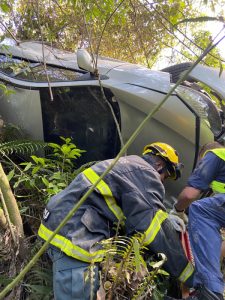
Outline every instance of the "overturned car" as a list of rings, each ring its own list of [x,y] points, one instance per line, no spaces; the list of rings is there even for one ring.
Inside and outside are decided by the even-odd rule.
[[[15,92],[9,95],[5,94],[0,90],[1,96],[0,115],[4,121],[18,125],[26,132],[29,138],[49,142],[59,142],[59,136],[72,137],[73,141],[78,147],[87,151],[82,157],[81,163],[109,158],[113,158],[121,148],[121,139],[125,143],[133,132],[146,116],[163,98],[168,92],[181,73],[189,67],[190,63],[176,65],[160,71],[154,71],[141,66],[107,58],[98,58],[98,71],[100,75],[101,86],[98,79],[83,62],[82,51],[78,51],[80,58],[74,53],[59,50],[38,42],[23,42],[18,45],[0,46],[0,81]],[[177,149],[185,166],[182,179],[176,182],[170,182],[167,188],[169,195],[176,196],[184,185],[188,176],[196,164],[199,147],[206,142],[215,140],[223,141],[224,136],[223,119],[223,109],[219,110],[207,92],[203,90],[204,85],[211,91],[215,100],[221,103],[225,96],[224,75],[219,76],[219,70],[197,65],[190,74],[187,81],[178,87],[174,93],[148,123],[128,150],[128,154],[140,154],[144,145],[156,141],[162,141],[170,144]]]

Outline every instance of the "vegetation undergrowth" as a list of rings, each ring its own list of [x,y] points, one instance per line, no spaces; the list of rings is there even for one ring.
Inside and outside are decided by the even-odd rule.
[[[18,145],[24,145],[18,141],[3,144],[2,151],[4,150],[6,168],[8,172],[8,178],[15,194],[23,222],[24,232],[23,255],[21,255],[21,247],[16,246],[17,251],[15,256],[15,245],[9,230],[1,230],[0,235],[1,242],[0,253],[3,262],[1,265],[0,287],[2,288],[9,283],[24,265],[26,261],[30,259],[40,246],[40,242],[36,237],[37,231],[40,223],[43,210],[50,197],[56,194],[65,188],[81,171],[90,166],[94,162],[83,165],[77,169],[76,164],[76,160],[86,151],[77,148],[70,138],[61,137],[62,145],[51,143],[47,145],[49,154],[42,157],[38,156],[36,152],[37,148],[24,146],[22,151]],[[98,293],[98,299],[150,299],[161,300],[168,285],[168,274],[161,267],[166,259],[162,254],[160,259],[150,255],[145,257],[145,249],[142,243],[142,235],[137,235],[133,237],[118,236],[119,228],[114,238],[104,241],[102,245],[107,254],[101,265],[100,278],[100,287]],[[51,264],[47,255],[44,255],[26,276],[23,283],[8,295],[7,299],[36,300],[48,300],[53,299]],[[24,154],[33,149],[33,153],[28,161],[17,164],[6,155],[20,152]],[[46,144],[42,148],[46,150]],[[8,145],[10,150],[6,150]],[[15,269],[11,266],[17,266]]]
[[[137,234],[133,237],[119,236],[106,240],[102,243],[103,247],[106,251],[106,255],[101,264],[100,281],[100,287],[98,293],[98,299],[104,300],[119,299],[130,299],[134,300],[139,299],[147,299],[158,300],[162,299],[168,287],[169,279],[169,274],[161,268],[166,260],[165,254],[159,254],[157,257],[152,254],[146,255],[147,249],[143,246],[144,234]]]
[[[30,141],[25,142],[20,140],[4,142],[0,144],[1,161],[7,171],[10,184],[17,200],[16,204],[19,208],[19,213],[22,217],[24,230],[23,243],[12,238],[12,234],[8,228],[0,228],[0,256],[1,260],[0,269],[1,274],[0,283],[1,288],[7,285],[40,247],[40,242],[36,237],[37,231],[40,224],[43,209],[50,197],[56,194],[66,187],[81,171],[90,165],[90,163],[82,166],[80,168],[76,167],[76,159],[80,157],[85,151],[78,148],[72,143],[70,138],[65,138],[61,137],[62,145],[51,143],[47,144]],[[24,282],[7,296],[7,299],[46,299],[44,300],[52,299],[52,279],[51,266],[47,255],[43,255],[42,258],[26,276]],[[28,161],[21,162],[21,154],[25,158],[32,153]],[[38,151],[49,153],[42,157],[37,155]],[[19,236],[14,225],[12,230],[15,230],[15,236]],[[6,206],[10,206],[10,204],[6,202]],[[0,204],[1,213],[2,211],[2,205]]]

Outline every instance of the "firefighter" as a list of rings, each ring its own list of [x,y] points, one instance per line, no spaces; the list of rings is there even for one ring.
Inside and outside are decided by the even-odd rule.
[[[190,204],[189,211],[189,231],[191,246],[195,261],[195,272],[193,283],[195,290],[186,300],[223,300],[224,282],[220,266],[221,248],[222,242],[220,229],[225,227],[225,148],[217,142],[212,142],[203,146],[200,153],[200,161],[197,167],[189,178],[187,185],[180,194],[171,213],[176,215],[182,218],[186,218],[185,214],[185,210]],[[206,191],[210,186],[213,192],[211,196],[202,198],[198,201],[194,201],[199,198],[202,192]],[[174,299],[169,297],[165,297],[165,299]],[[223,255],[223,247],[222,252]]]
[[[73,216],[52,240],[48,252],[53,262],[53,284],[55,299],[60,300],[80,299],[81,300],[90,299],[90,282],[84,279],[88,267],[94,263],[96,277],[94,288],[94,294],[98,288],[98,269],[105,253],[99,242],[115,235],[113,223],[119,222],[124,225],[124,231],[128,237],[139,232],[144,233],[144,245],[155,253],[163,253],[168,257],[164,267],[170,274],[192,287],[193,267],[187,260],[179,238],[178,230],[183,226],[182,220],[176,216],[168,217],[163,201],[165,192],[163,184],[164,180],[168,178],[176,179],[180,177],[181,167],[177,152],[168,144],[156,142],[148,145],[144,149],[142,157],[135,155],[121,157],[114,167],[97,186]],[[70,210],[98,179],[98,178],[113,161],[109,159],[98,163],[80,173],[66,189],[51,198],[43,214],[43,220],[38,233],[42,239],[47,240]]]

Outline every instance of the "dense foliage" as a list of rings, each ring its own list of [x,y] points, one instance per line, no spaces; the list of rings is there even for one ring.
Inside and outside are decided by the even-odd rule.
[[[56,1],[50,0],[37,1],[24,0],[12,1],[3,1],[0,7],[5,15],[2,28],[7,36],[13,34],[17,40],[43,40],[65,49],[74,51],[79,47],[87,47],[92,53],[137,63],[141,63],[151,67],[161,58],[160,54],[170,56],[166,59],[171,63],[195,59],[212,37],[210,32],[205,29],[205,24],[213,22],[219,26],[224,21],[220,9],[216,1],[207,1],[175,0],[156,1],[124,0],[119,1],[113,0],[81,0],[60,0]],[[219,67],[219,52],[216,48],[206,59],[207,64]],[[161,51],[167,49],[165,53]]]

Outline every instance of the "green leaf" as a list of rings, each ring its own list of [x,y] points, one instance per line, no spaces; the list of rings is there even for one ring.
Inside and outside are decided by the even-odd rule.
[[[42,181],[46,187],[49,187],[49,181],[44,177],[42,177]]]
[[[52,143],[48,143],[48,147],[49,146],[52,148],[57,149],[61,149],[61,148],[58,144]]]
[[[169,273],[162,269],[159,269],[157,272],[157,273],[165,276],[169,276]]]
[[[38,163],[38,157],[34,155],[31,156],[31,157],[34,161],[37,165]]]
[[[7,88],[6,87],[4,84],[0,84],[0,89],[1,89],[5,92]]]
[[[60,137],[61,141],[62,140],[67,144],[69,144],[71,142],[71,138],[65,138],[61,136]]]
[[[24,170],[26,172],[27,171],[31,168],[32,164],[30,161],[26,166]]]
[[[5,95],[8,96],[15,94],[17,93],[13,90],[7,89],[5,91]]]
[[[80,152],[76,150],[78,149],[74,149],[69,153],[68,157],[71,158],[76,158],[77,156],[79,157],[82,155],[79,153]]]
[[[141,268],[140,252],[140,245],[137,239],[134,238],[133,248],[134,250],[135,258],[135,262],[136,272],[139,272]]]
[[[61,173],[59,172],[57,172],[53,174],[50,178],[50,180],[55,179],[61,179]]]
[[[14,169],[10,171],[7,176],[9,183],[10,181],[13,177],[15,173],[15,170]]]
[[[68,186],[64,183],[59,183],[58,186],[61,187],[65,187]]]
[[[40,166],[35,166],[32,171],[32,175],[34,175],[40,170]]]
[[[11,11],[11,7],[7,4],[8,3],[4,1],[1,5],[0,3],[0,9],[5,13],[9,13]]]
[[[41,164],[43,167],[45,164],[45,159],[40,157],[38,157],[34,155],[31,156],[31,157],[34,161],[36,164]]]
[[[63,154],[67,155],[71,150],[69,146],[65,144],[63,146],[62,144],[61,150],[63,153]]]

